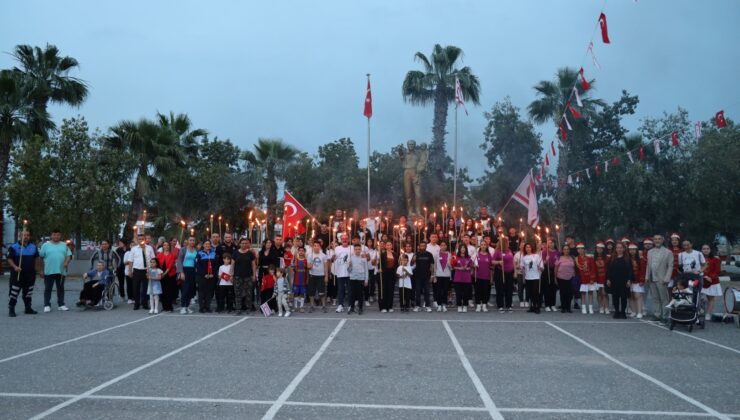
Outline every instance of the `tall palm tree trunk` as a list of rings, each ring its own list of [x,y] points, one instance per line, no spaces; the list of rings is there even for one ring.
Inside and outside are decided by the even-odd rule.
[[[442,159],[446,156],[445,145],[446,125],[448,113],[448,104],[446,94],[446,86],[440,84],[436,87],[435,96],[434,116],[433,125],[433,139],[430,148],[430,156],[431,160],[436,161]],[[437,179],[441,179],[445,176],[442,172],[442,165],[430,165],[435,173],[433,174]]]
[[[137,177],[135,188],[133,188],[131,205],[128,213],[122,236],[126,240],[129,238],[134,239],[133,231],[133,227],[136,223],[139,215],[143,213],[144,201],[143,195],[144,187],[144,176],[146,176],[146,167],[144,167],[139,169],[139,173]]]
[[[556,171],[557,179],[557,191],[555,196],[556,204],[556,216],[564,230],[568,223],[565,212],[563,209],[565,204],[567,193],[567,189],[568,163],[570,151],[568,145],[564,145],[563,147],[559,147],[559,154],[557,173]]]

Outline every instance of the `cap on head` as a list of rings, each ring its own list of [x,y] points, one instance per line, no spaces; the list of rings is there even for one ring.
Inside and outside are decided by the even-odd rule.
[[[579,249],[585,249],[585,244],[581,242],[579,242],[578,244],[577,242],[576,248]]]
[[[671,239],[679,239],[681,238],[679,234],[674,232],[670,236]]]
[[[603,242],[599,241],[596,245],[597,248],[605,248],[605,244]]]
[[[632,244],[632,243],[627,247],[630,249],[636,249],[634,250],[638,249],[638,246],[636,244]]]
[[[644,244],[652,244],[650,245],[654,244],[653,240],[648,238],[643,241]]]
[[[613,238],[610,237],[604,242],[608,244],[609,243],[610,243],[614,244],[615,242]]]

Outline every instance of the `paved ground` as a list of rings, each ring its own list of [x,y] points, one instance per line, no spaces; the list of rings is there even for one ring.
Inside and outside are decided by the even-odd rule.
[[[604,315],[545,313],[537,316],[518,309],[514,314],[482,313],[408,313],[379,314],[375,306],[364,315],[300,314],[290,318],[239,317],[223,315],[147,315],[124,304],[111,311],[72,311],[11,318],[0,316],[0,378],[0,418],[116,419],[121,418],[348,418],[423,419],[436,418],[481,419],[489,418],[604,419],[671,417],[677,419],[705,417],[740,418],[740,330],[731,324],[709,324],[706,330],[669,330],[648,322],[614,320]],[[2,308],[7,304],[7,276],[0,281]],[[69,281],[68,304],[73,302],[80,284]],[[36,309],[41,310],[41,289],[36,290]]]

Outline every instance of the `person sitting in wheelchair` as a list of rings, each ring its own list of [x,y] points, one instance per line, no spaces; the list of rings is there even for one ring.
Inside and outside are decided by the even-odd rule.
[[[109,270],[105,268],[105,263],[102,261],[98,261],[95,266],[95,269],[83,275],[84,284],[83,289],[80,293],[80,298],[77,304],[78,307],[89,306],[95,306],[101,299],[106,286],[111,282],[111,274]]]

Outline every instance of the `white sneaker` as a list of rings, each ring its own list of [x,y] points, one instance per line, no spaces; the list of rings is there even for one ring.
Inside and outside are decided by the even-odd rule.
[[[610,311],[607,307],[604,312],[604,313],[608,315],[609,313],[610,315]]]
[[[593,307],[593,305],[588,305],[588,308],[589,314],[594,314]]]
[[[599,310],[599,314],[604,314],[605,312],[603,308],[600,308]]]
[[[519,307],[524,307],[524,302],[519,302]]]
[[[555,306],[551,306],[550,308],[552,312],[556,312],[557,310]]]
[[[287,313],[286,311],[284,317],[286,317],[286,318],[290,316],[292,312],[291,311],[287,311]]]
[[[188,314],[192,314],[194,311],[189,307],[187,308],[186,309]]]
[[[134,300],[130,299],[128,299],[127,304],[134,304],[135,302]]]
[[[335,312],[338,313],[342,313],[343,311],[343,307],[342,305],[338,305]]]
[[[388,312],[393,313],[394,311],[394,309],[392,308],[388,310]]]
[[[551,312],[551,311],[550,307],[545,307],[545,311],[547,312]]]
[[[447,312],[447,307],[446,305],[442,305],[442,310],[443,312]]]
[[[420,310],[420,308],[419,307],[415,307],[413,310],[413,312],[419,312]]]
[[[464,313],[467,313],[468,312],[468,308],[467,306],[463,306],[463,308],[462,308]]]
[[[468,306],[471,310],[472,309],[474,308],[474,304],[472,300],[468,301]]]
[[[281,317],[283,317],[283,313],[281,312],[279,312],[278,316]]]
[[[159,314],[159,313],[158,309],[155,309],[154,312],[154,314]]]
[[[442,312],[443,307],[440,305],[438,305],[436,311],[438,312]]]
[[[432,307],[436,309],[440,306],[436,303],[438,302],[432,302]]]
[[[154,314],[154,310],[155,312],[154,308],[151,308],[148,313],[150,314]]]
[[[48,313],[51,311],[51,307],[49,306],[45,306],[43,312]]]
[[[633,312],[630,314],[631,319],[632,318],[638,317],[637,316],[637,314]]]
[[[587,314],[587,309],[585,305],[583,305],[582,307],[581,305],[581,310],[582,314]]]
[[[529,302],[524,301],[526,302],[524,302],[524,307],[527,308],[530,306]]]
[[[642,313],[638,313],[636,317],[638,319],[642,319],[643,317]]]
[[[387,310],[385,309],[383,309],[379,312],[383,313],[387,313]]]
[[[707,321],[711,321],[711,314],[706,314],[705,316],[705,320]]]
[[[475,307],[475,312],[481,312],[481,306],[480,304],[476,304]]]
[[[69,308],[64,305],[60,306],[58,308],[59,311],[69,311]]]
[[[484,304],[483,306],[482,304],[482,311],[484,312],[488,312],[488,305]]]
[[[180,314],[188,314],[187,308],[183,307],[182,309],[181,307]]]
[[[426,312],[432,312],[432,308],[430,307],[426,307]]]
[[[370,303],[367,299],[364,303],[365,308],[366,307],[370,306]]]
[[[458,313],[462,313],[462,306],[458,306],[457,309]]]

